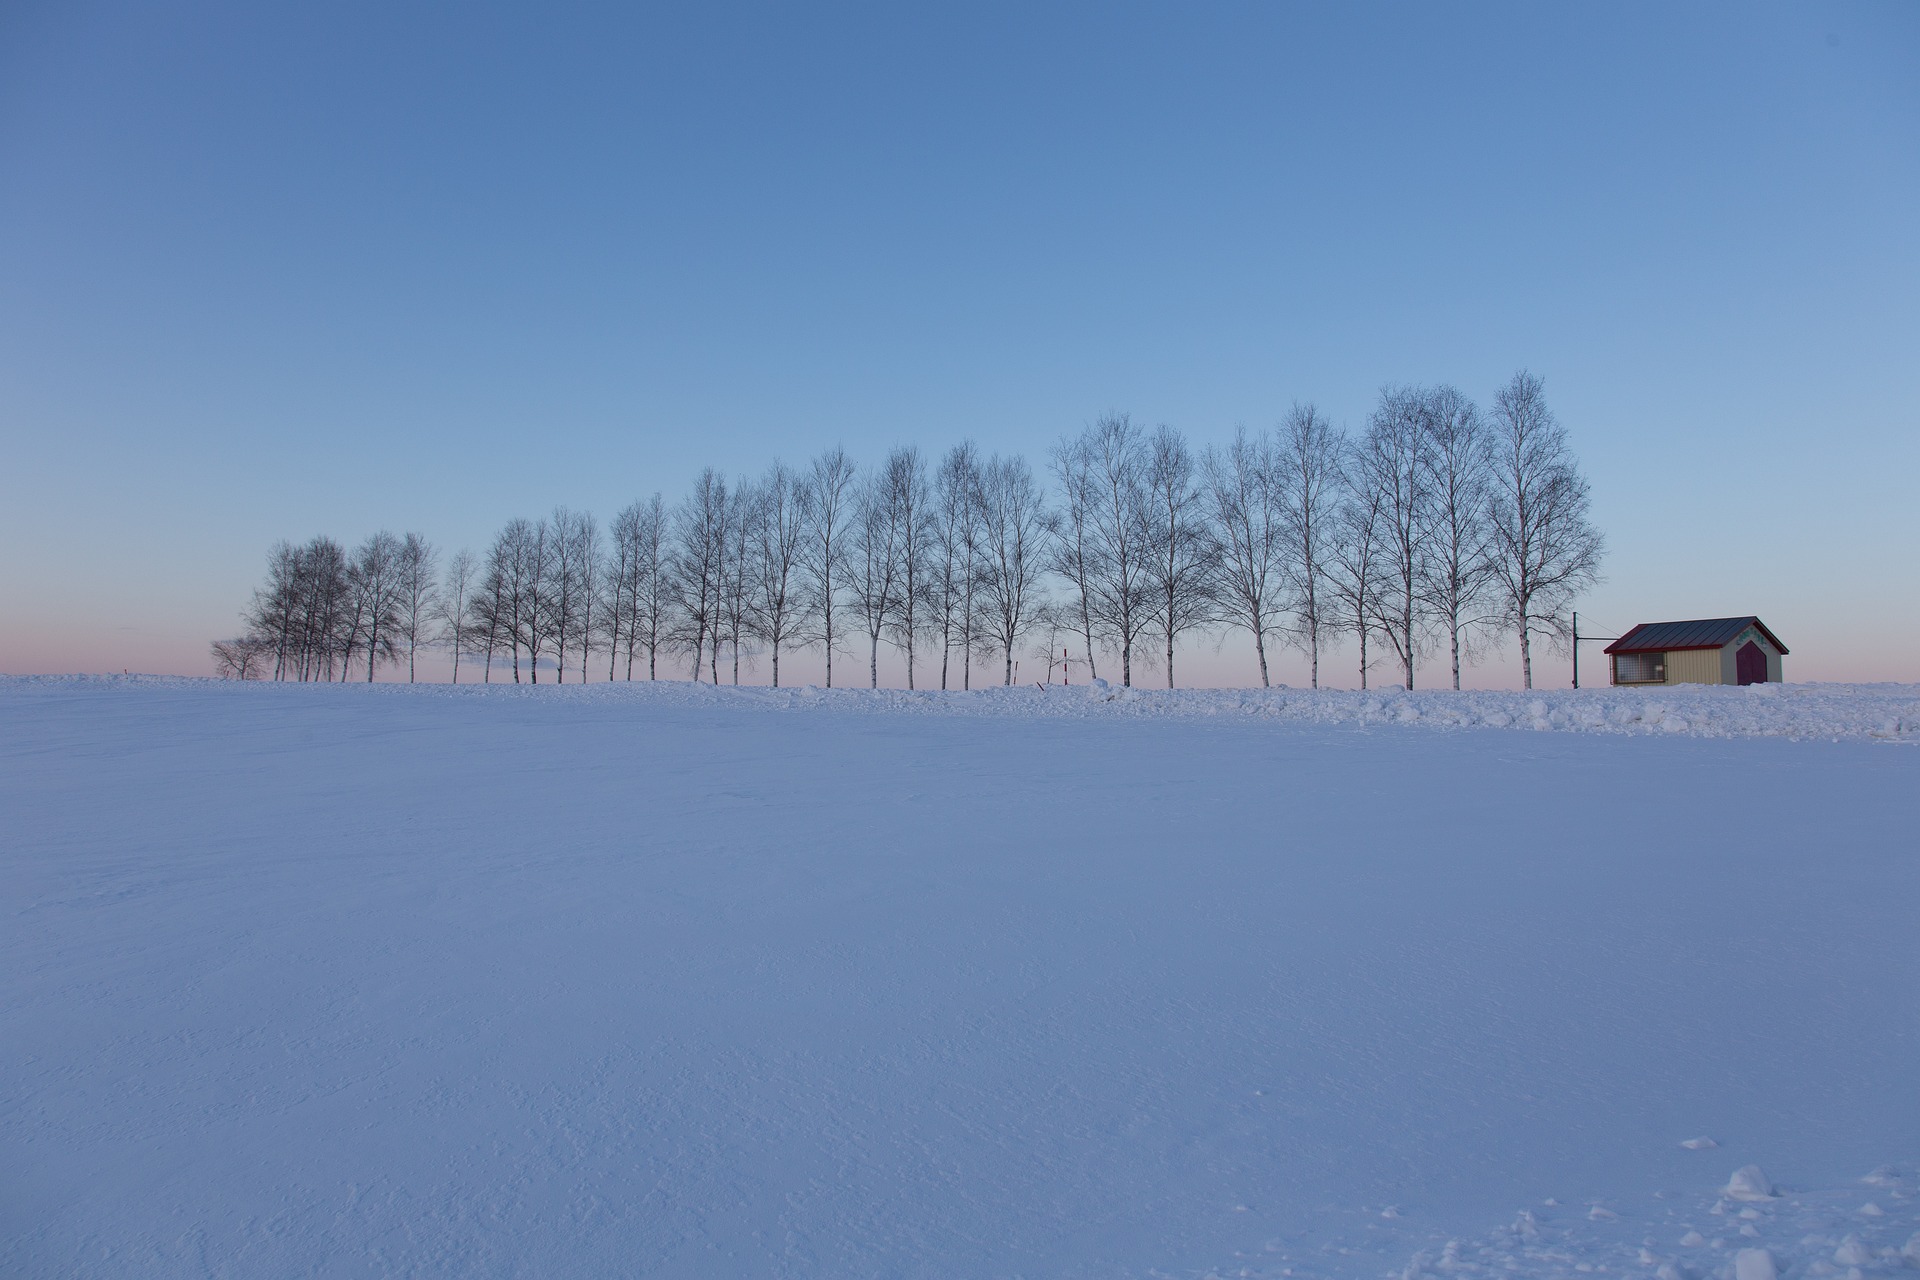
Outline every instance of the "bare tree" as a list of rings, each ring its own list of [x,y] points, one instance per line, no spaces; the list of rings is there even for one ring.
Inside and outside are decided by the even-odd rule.
[[[888,474],[884,469],[870,474],[861,481],[855,497],[847,559],[849,594],[870,641],[870,687],[877,688],[877,657],[880,639],[892,621],[897,605],[897,575],[899,571],[900,510],[891,496]]]
[[[416,655],[419,647],[435,643],[435,627],[438,617],[437,575],[436,568],[437,550],[421,535],[411,532],[404,535],[399,547],[397,567],[398,579],[395,633],[398,643],[405,649],[409,683],[416,680]]]
[[[355,619],[353,578],[350,561],[344,547],[323,536],[314,540],[309,549],[312,559],[309,587],[308,616],[311,665],[305,679],[333,681],[336,658],[339,665],[339,680],[349,679],[349,666],[354,647]]]
[[[758,500],[751,515],[752,559],[752,608],[756,633],[767,642],[770,650],[773,687],[780,686],[780,660],[783,646],[791,646],[803,631],[807,618],[805,595],[802,586],[802,554],[806,546],[809,525],[808,490],[786,465],[776,460],[758,486]]]
[[[732,663],[732,684],[739,685],[744,644],[753,638],[755,585],[758,573],[752,561],[757,548],[752,529],[760,496],[753,485],[741,478],[734,486],[725,509],[725,523],[722,529],[722,548],[720,578],[720,626],[730,648]]]
[[[263,679],[270,669],[277,649],[274,636],[254,634],[233,639],[213,642],[211,647],[216,673],[220,678],[248,681]]]
[[[636,646],[646,652],[648,680],[657,679],[657,655],[673,624],[673,600],[668,551],[668,521],[662,496],[656,492],[648,501],[638,507],[637,547],[634,583],[629,600],[628,633],[631,638],[628,656],[628,676],[630,680],[633,650]]]
[[[974,595],[979,576],[981,507],[979,457],[973,442],[967,441],[951,449],[941,464],[935,483],[934,555],[932,591],[941,641],[941,689],[949,688],[949,663],[956,631],[963,660],[963,689],[969,689],[971,658],[976,636]]]
[[[490,548],[486,579],[489,636],[509,649],[514,682],[521,683],[520,653],[523,647],[528,653],[531,681],[537,683],[537,660],[548,632],[543,599],[550,556],[544,525],[518,517],[505,525]]]
[[[1206,502],[1198,484],[1193,456],[1182,433],[1162,424],[1151,437],[1146,482],[1150,612],[1163,638],[1168,688],[1174,688],[1174,656],[1177,639],[1186,632],[1208,626],[1216,619],[1215,588],[1220,552],[1207,515]]]
[[[502,557],[504,550],[501,540],[496,538],[483,567],[470,604],[472,636],[475,648],[483,654],[483,683],[491,683],[491,663],[502,642],[511,643],[512,630],[509,624],[507,570]]]
[[[282,680],[295,657],[302,593],[302,550],[283,540],[275,544],[269,552],[267,582],[255,591],[245,617],[248,633],[270,637],[273,643],[272,679]]]
[[[915,687],[916,642],[928,625],[931,551],[935,536],[932,525],[933,505],[924,461],[918,449],[910,446],[892,451],[883,470],[885,499],[892,508],[890,523],[895,532],[892,603],[886,625],[889,636],[905,656],[908,690]]]
[[[378,663],[397,661],[403,590],[403,542],[387,531],[381,531],[371,536],[356,553],[351,568],[354,620],[353,637],[367,655],[367,681],[372,682]]]
[[[700,474],[692,494],[674,511],[671,571],[677,643],[693,654],[693,679],[698,682],[703,658],[709,656],[707,646],[711,641],[713,676],[717,684],[717,653],[720,642],[720,597],[730,499],[724,479],[710,467]]]
[[[247,615],[248,634],[272,638],[274,648],[272,670],[273,679],[332,680],[337,661],[344,679],[351,587],[348,558],[339,544],[323,536],[297,548],[283,541],[271,549],[267,583],[256,592]]]
[[[1428,617],[1421,588],[1426,576],[1427,542],[1431,501],[1427,394],[1414,387],[1385,387],[1353,459],[1354,482],[1371,492],[1379,516],[1385,587],[1376,598],[1379,628],[1401,663],[1405,688],[1413,689],[1416,665],[1426,646]]]
[[[1271,685],[1265,638],[1278,628],[1286,582],[1283,559],[1288,546],[1283,472],[1270,440],[1250,437],[1242,428],[1224,451],[1210,449],[1205,457],[1206,494],[1220,545],[1218,602],[1223,615],[1252,634],[1263,688]]]
[[[1347,447],[1343,437],[1309,404],[1295,404],[1281,428],[1274,458],[1278,473],[1273,487],[1283,508],[1283,561],[1290,590],[1290,604],[1297,621],[1294,636],[1310,655],[1311,687],[1318,689],[1319,662],[1324,633],[1339,629],[1329,622],[1325,594],[1330,552],[1339,519],[1341,459]]]
[[[994,456],[981,473],[982,553],[981,589],[994,640],[1004,659],[1004,684],[1012,685],[1015,648],[1041,615],[1044,603],[1038,587],[1046,568],[1050,521],[1039,485],[1023,458]]]
[[[1153,595],[1151,538],[1147,515],[1147,452],[1139,431],[1126,415],[1108,415],[1093,423],[1074,446],[1086,452],[1087,481],[1092,491],[1087,516],[1089,606],[1095,628],[1104,633],[1120,653],[1123,686],[1130,686],[1134,648],[1152,620]]]
[[[1357,448],[1349,448],[1342,460],[1340,496],[1330,527],[1326,580],[1329,589],[1332,629],[1352,630],[1358,642],[1360,689],[1368,688],[1369,638],[1381,613],[1383,546],[1382,492],[1355,474],[1353,464]]]
[[[460,658],[472,643],[472,615],[475,577],[479,567],[474,553],[464,549],[452,555],[447,565],[437,599],[440,635],[448,643],[452,657],[452,683],[458,683]]]
[[[1493,579],[1491,496],[1487,442],[1478,408],[1452,386],[1439,386],[1427,393],[1424,420],[1429,499],[1424,536],[1427,546],[1421,590],[1449,645],[1453,690],[1460,690],[1463,649],[1470,654],[1473,638],[1496,619],[1485,611]]]
[[[811,599],[811,613],[820,620],[820,637],[825,655],[825,684],[832,688],[834,654],[838,643],[835,630],[836,611],[842,593],[850,525],[855,523],[858,504],[854,465],[844,450],[836,446],[814,459],[806,483],[805,510],[807,516],[801,563],[807,592]]]
[[[1493,561],[1507,623],[1518,635],[1525,687],[1532,688],[1531,637],[1536,633],[1558,638],[1567,635],[1566,612],[1580,593],[1597,583],[1605,538],[1589,521],[1589,486],[1579,472],[1564,431],[1545,403],[1542,380],[1521,370],[1496,396],[1490,444],[1492,497]]]
[[[648,679],[657,677],[657,658],[665,617],[668,582],[664,570],[667,519],[662,497],[657,493],[645,502],[631,504],[620,512],[611,525],[612,553],[604,578],[602,614],[610,657],[609,680],[614,679],[624,659],[625,679],[632,681],[634,661],[640,652],[646,652]]]
[[[1073,595],[1066,607],[1073,617],[1084,646],[1089,678],[1097,678],[1094,638],[1098,574],[1094,514],[1100,491],[1095,482],[1094,455],[1087,432],[1078,437],[1064,439],[1054,447],[1051,460],[1063,504],[1055,528],[1050,568],[1070,585]]]
[[[600,599],[598,614],[609,660],[608,682],[616,680],[624,648],[629,663],[627,679],[631,680],[631,663],[635,642],[627,627],[632,608],[631,599],[638,571],[638,538],[639,504],[633,504],[618,512],[608,526],[609,548],[604,571],[600,576]]]
[[[579,673],[582,684],[587,683],[589,663],[595,644],[602,634],[604,624],[598,612],[603,602],[602,593],[605,549],[597,521],[590,513],[580,513],[576,518],[574,533],[580,613],[577,635],[580,657]],[[560,665],[564,667],[566,658],[563,652]]]
[[[573,645],[586,643],[581,637],[590,634],[592,579],[590,555],[598,538],[592,516],[558,506],[544,528],[545,542],[551,553],[551,573],[546,579],[545,610],[556,659],[556,680],[563,684]]]

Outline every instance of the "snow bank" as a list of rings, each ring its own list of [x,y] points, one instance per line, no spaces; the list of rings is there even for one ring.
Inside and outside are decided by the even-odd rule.
[[[996,687],[968,692],[714,686],[683,681],[551,685],[371,685],[295,686],[164,677],[0,677],[0,697],[67,688],[219,688],[235,696],[263,696],[294,690],[307,697],[356,689],[374,696],[543,698],[680,707],[711,705],[786,711],[1064,718],[1176,718],[1243,717],[1333,727],[1408,725],[1431,729],[1502,729],[1701,738],[1772,738],[1920,743],[1920,684],[1795,684],[1740,687],[1684,686],[1654,690],[1604,688],[1523,692],[1426,690],[1158,690],[1105,685]]]

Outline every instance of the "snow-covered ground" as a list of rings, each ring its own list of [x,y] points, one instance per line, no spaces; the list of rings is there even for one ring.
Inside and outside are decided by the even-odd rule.
[[[1461,695],[1000,691],[960,696],[690,688],[247,686],[188,681],[0,679],[0,1275],[1322,1276],[1451,1275],[1893,1276],[1920,1258],[1920,752],[1920,691],[1911,686]],[[1757,1163],[1778,1186],[1762,1200],[1721,1194],[1734,1170]]]

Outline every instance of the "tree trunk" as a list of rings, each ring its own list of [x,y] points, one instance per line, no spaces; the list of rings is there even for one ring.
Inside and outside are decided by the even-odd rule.
[[[1414,609],[1412,590],[1409,584],[1405,598],[1402,622],[1402,635],[1405,672],[1405,688],[1410,691],[1414,689],[1414,654],[1412,636]]]
[[[877,690],[877,646],[878,642],[877,633],[870,633],[870,687]]]
[[[1257,628],[1255,632],[1256,647],[1263,688],[1271,688],[1270,683],[1267,658],[1264,647],[1263,631]]]

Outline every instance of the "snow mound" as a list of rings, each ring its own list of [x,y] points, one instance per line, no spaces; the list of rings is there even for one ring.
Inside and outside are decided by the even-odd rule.
[[[1622,1275],[1671,1280],[1844,1280],[1848,1275],[1896,1280],[1920,1264],[1920,1231],[1901,1241],[1920,1221],[1920,1207],[1908,1196],[1899,1215],[1863,1228],[1850,1213],[1847,1189],[1786,1193],[1757,1210],[1737,1237],[1703,1234],[1699,1227],[1725,1211],[1719,1191],[1657,1191],[1642,1200],[1655,1210],[1541,1216],[1523,1209],[1513,1223],[1481,1235],[1401,1239],[1401,1262],[1385,1257],[1375,1272],[1404,1280],[1520,1276],[1558,1277]],[[1232,1263],[1202,1274],[1265,1280],[1305,1280],[1366,1275],[1370,1253],[1387,1253],[1385,1241],[1338,1238],[1304,1249],[1276,1240],[1264,1252],[1236,1254]]]
[[[1058,719],[1102,717],[1191,719],[1221,717],[1331,727],[1417,726],[1426,730],[1519,729],[1542,732],[1710,738],[1766,738],[1920,744],[1920,684],[1826,684],[1664,687],[1658,691],[1608,688],[1544,691],[1218,689],[1166,690],[1116,687],[1103,679],[1077,685],[995,687],[968,692],[720,686],[674,680],[554,685],[397,684],[293,685],[150,676],[63,676],[59,677],[0,677],[0,698],[20,698],[78,689],[117,690],[217,689],[232,696],[329,698],[376,697],[530,698],[664,708],[707,706],[817,713],[945,715]]]
[[[1772,1184],[1762,1169],[1756,1165],[1746,1165],[1735,1171],[1723,1191],[1729,1198],[1743,1201],[1771,1199],[1775,1194]]]

